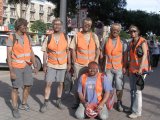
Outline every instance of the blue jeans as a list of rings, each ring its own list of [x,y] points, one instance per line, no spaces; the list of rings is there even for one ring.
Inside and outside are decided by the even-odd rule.
[[[134,113],[138,115],[141,115],[142,113],[142,91],[137,89],[136,83],[137,77],[135,74],[131,74],[129,78],[130,78],[130,86],[131,92],[130,90],[131,96],[131,105],[132,113]]]

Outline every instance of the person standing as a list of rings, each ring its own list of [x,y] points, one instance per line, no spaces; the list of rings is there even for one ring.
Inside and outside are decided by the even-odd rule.
[[[126,71],[127,55],[127,43],[121,39],[119,35],[121,30],[121,25],[118,23],[113,23],[111,26],[110,30],[111,32],[108,38],[106,38],[104,47],[105,59],[106,57],[105,63],[106,69],[106,73],[110,82],[112,83],[113,87],[115,87],[116,91],[117,99],[117,110],[121,112],[124,110],[122,106],[122,102],[123,88],[124,84],[123,75],[124,75]]]
[[[18,88],[23,88],[23,92],[22,103],[19,107],[19,109],[28,111],[30,107],[29,106],[27,103],[27,100],[29,95],[30,89],[33,84],[33,80],[32,73],[31,64],[33,64],[35,73],[37,73],[37,66],[35,62],[35,57],[31,46],[31,42],[29,37],[27,33],[27,20],[23,19],[24,18],[20,18],[16,20],[15,25],[15,30],[16,32],[12,34],[11,33],[9,37],[6,41],[7,49],[7,61],[9,66],[10,74],[12,85],[12,90],[11,95],[13,111],[12,110],[13,116],[13,117],[18,118],[20,118],[20,114],[18,108]]]
[[[54,33],[51,34],[47,37],[42,46],[42,51],[44,52],[43,57],[43,69],[45,73],[45,78],[46,84],[45,86],[44,101],[43,105],[39,111],[43,113],[47,111],[48,107],[49,98],[51,91],[52,82],[58,82],[57,93],[57,97],[56,104],[59,109],[62,109],[62,105],[61,100],[63,89],[63,84],[67,68],[67,66],[69,71],[70,67],[69,69],[70,63],[70,56],[68,48],[67,39],[68,38],[64,36],[66,35],[61,31],[62,29],[62,21],[58,18],[57,18],[52,21]]]
[[[150,70],[149,59],[148,52],[149,54],[147,42],[143,37],[140,37],[140,32],[137,26],[131,25],[129,29],[129,30],[132,40],[130,43],[130,49],[129,56],[130,54],[129,67],[129,72],[130,84],[131,92],[130,90],[131,96],[131,106],[132,114],[129,115],[129,118],[136,118],[142,115],[142,91],[136,87],[136,82],[138,78],[137,74],[142,76],[143,72],[146,72]],[[143,54],[140,55],[140,52],[137,51],[143,51]],[[141,49],[143,50],[140,50]]]
[[[151,46],[152,48],[152,56],[153,66],[151,66],[156,68],[158,66],[159,56],[160,52],[159,49],[159,45],[158,47],[159,43],[157,39],[156,41],[153,41],[153,45]]]
[[[83,22],[82,31],[77,33],[74,37],[72,41],[71,42],[70,47],[73,61],[72,61],[74,65],[75,76],[76,78],[73,90],[74,94],[75,92],[76,102],[75,107],[78,107],[79,102],[77,92],[77,85],[78,79],[80,76],[81,75],[87,71],[87,67],[89,62],[94,61],[98,62],[100,51],[99,47],[100,47],[98,38],[96,34],[91,31],[92,21],[90,18],[87,18],[83,20]]]
[[[86,115],[89,117],[95,117],[98,115],[101,120],[106,120],[108,117],[108,111],[106,105],[106,101],[108,100],[111,89],[112,91],[112,86],[108,79],[106,75],[103,74],[98,72],[98,67],[99,67],[97,63],[93,61],[88,64],[88,72],[84,74],[82,74],[78,82],[78,94],[80,99],[80,103],[78,108],[77,109],[75,113],[75,116],[79,119],[84,119]],[[92,114],[94,111],[94,115]],[[89,111],[93,110],[92,111],[92,112]]]

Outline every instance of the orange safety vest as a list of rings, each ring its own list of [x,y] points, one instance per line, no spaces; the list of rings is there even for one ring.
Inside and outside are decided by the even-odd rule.
[[[97,95],[98,104],[99,102],[100,104],[100,102],[102,99],[103,91],[102,78],[102,73],[98,73],[96,82],[95,91]],[[86,83],[88,75],[87,73],[85,74],[83,74],[82,77],[82,89],[83,95],[85,98],[86,87]]]
[[[48,62],[52,64],[59,64],[61,65],[67,63],[67,40],[65,38],[64,34],[62,33],[61,32],[60,37],[58,44],[57,45],[54,39],[54,34],[52,34],[51,39],[47,47],[48,49]]]
[[[138,56],[136,54],[136,50],[139,45],[142,45],[140,44],[146,40],[142,37],[140,37],[138,42],[134,50],[132,49],[133,45],[133,42],[130,43],[130,49],[131,47],[130,52],[130,60],[129,65],[130,63],[129,67],[129,71],[132,73],[137,73],[139,70],[140,65],[142,60],[142,58],[138,58]],[[149,71],[149,67],[148,56],[145,60],[143,65],[142,66],[142,72],[147,71]],[[147,50],[148,52],[148,47]]]
[[[108,69],[114,68],[115,69],[122,69],[123,61],[123,55],[122,57],[123,53],[123,46],[121,42],[119,35],[117,38],[117,42],[115,48],[114,47],[112,43],[112,39],[109,37],[105,47],[105,53],[108,57],[106,67]]]
[[[77,43],[76,56],[77,54],[76,59],[76,63],[78,63],[84,65],[89,63],[90,62],[95,60],[96,45],[94,40],[92,36],[92,33],[90,33],[90,40],[89,44],[87,44],[85,38],[84,40],[84,35],[80,32],[78,32],[77,35]]]
[[[13,43],[12,52],[11,58],[12,62],[11,63],[12,67],[17,68],[24,68],[26,66],[26,62],[30,62],[31,60],[31,47],[29,39],[25,33],[24,36],[24,43],[22,46],[18,41],[17,39],[14,44],[14,38],[13,35],[10,35],[9,38],[13,41],[14,45]]]

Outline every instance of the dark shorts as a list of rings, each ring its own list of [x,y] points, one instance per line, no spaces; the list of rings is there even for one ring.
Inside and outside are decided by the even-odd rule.
[[[12,87],[17,88],[19,88],[25,86],[32,86],[33,84],[33,79],[31,66],[28,66],[28,65],[24,68],[14,68],[14,71],[16,75],[16,79],[12,79],[11,81],[12,83]]]

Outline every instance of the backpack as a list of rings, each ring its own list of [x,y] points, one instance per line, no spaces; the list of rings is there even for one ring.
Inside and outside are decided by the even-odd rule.
[[[49,44],[51,40],[52,36],[52,34],[50,34],[49,33],[48,38],[47,44]],[[63,33],[66,40],[68,39],[66,34],[64,33]]]
[[[18,42],[15,34],[16,33],[12,34],[13,38],[13,47],[15,43]],[[30,39],[29,34],[27,32],[26,34],[28,38],[30,46],[31,45],[30,42],[31,42]]]

